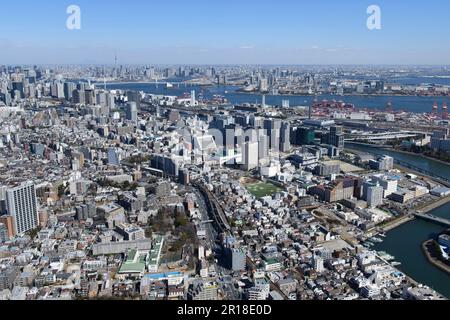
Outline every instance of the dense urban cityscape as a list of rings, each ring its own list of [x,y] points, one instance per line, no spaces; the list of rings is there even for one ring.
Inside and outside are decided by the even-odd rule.
[[[393,314],[386,308],[402,306],[401,315],[418,308],[430,314],[450,299],[450,57],[448,1],[391,1],[221,0],[217,1],[81,0],[71,1],[23,0],[2,2],[0,24],[0,299],[3,312],[30,312],[31,317],[68,315],[95,318],[163,317],[179,319],[282,319],[282,314],[297,317],[311,316],[324,318],[375,313],[381,318]]]
[[[167,300],[445,300],[450,297],[449,282],[450,224],[449,210],[450,194],[450,126],[446,100],[450,95],[450,67],[275,66],[224,65],[199,66],[121,65],[117,56],[111,65],[0,65],[0,300],[86,300],[90,299]],[[439,228],[415,245],[411,262],[379,248],[398,229],[418,223]],[[438,275],[434,282],[408,268],[418,260]],[[406,231],[397,246],[408,246]],[[419,108],[413,112],[407,109],[412,100]]]

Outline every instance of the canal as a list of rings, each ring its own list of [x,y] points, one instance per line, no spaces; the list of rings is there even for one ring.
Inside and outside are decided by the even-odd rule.
[[[392,157],[396,159],[410,164],[415,167],[419,168],[428,172],[433,173],[440,177],[444,177],[450,180],[450,164],[446,164],[442,162],[433,160],[422,156],[413,154],[398,152],[394,150],[390,149],[385,149],[373,147],[366,145],[352,143],[346,142],[346,146],[352,149],[359,151],[380,155],[387,155]]]
[[[395,261],[402,263],[398,268],[417,281],[427,285],[450,299],[450,275],[442,271],[428,262],[421,249],[422,243],[439,233],[445,230],[445,228],[437,224],[416,219],[388,232],[385,239],[382,243],[376,243],[373,249],[379,251],[384,251],[395,257]],[[353,149],[376,154],[385,154],[428,171],[433,172],[450,177],[450,166],[443,163],[419,156],[401,153],[391,150],[376,149],[369,146],[365,146],[350,144],[348,145]],[[431,211],[430,213],[437,216],[450,219],[450,203]]]

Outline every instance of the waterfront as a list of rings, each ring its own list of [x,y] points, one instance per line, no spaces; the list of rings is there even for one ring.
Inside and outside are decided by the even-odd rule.
[[[431,173],[436,174],[436,176],[445,178],[450,179],[450,165],[445,164],[444,162],[438,161],[425,157],[418,155],[395,151],[396,150],[372,147],[368,145],[364,145],[351,143],[346,143],[346,145],[351,147],[351,149],[364,152],[369,153],[380,155],[387,155],[393,157],[397,160],[410,164],[413,166]]]
[[[252,94],[236,92],[240,87],[234,86],[209,86],[187,85],[181,84],[179,87],[175,84],[173,88],[167,89],[164,82],[157,84],[151,83],[112,83],[106,85],[107,89],[136,90],[151,94],[180,96],[195,89],[197,95],[203,94],[204,98],[209,99],[214,95],[221,95],[226,97],[230,103],[234,104],[251,103],[261,103],[263,97],[259,94]],[[359,95],[339,96],[326,94],[316,97],[320,100],[335,100],[353,104],[357,109],[380,110],[384,110],[388,102],[392,102],[393,110],[401,110],[420,113],[429,112],[436,101],[440,102],[445,98],[441,97],[398,96],[369,96]],[[311,105],[315,97],[311,96],[293,95],[266,95],[266,102],[268,105],[281,106],[283,100],[289,100],[291,106],[307,106]],[[97,86],[101,87],[103,86],[100,82]]]
[[[429,263],[421,249],[422,243],[434,235],[444,230],[442,226],[417,219],[401,225],[388,232],[384,242],[376,244],[373,248],[379,251],[384,251],[394,256],[398,262],[403,263],[398,268],[417,281],[426,284],[450,299],[450,276]],[[169,89],[163,84],[156,85],[152,84],[138,83],[124,84],[107,84],[108,89],[136,90],[153,94],[178,96],[196,89],[197,95],[201,93],[207,99],[215,95],[224,95],[230,103],[261,102],[261,96],[234,92],[239,87],[221,86],[206,87],[183,85]],[[378,96],[374,97],[354,96],[341,97],[331,96],[321,96],[320,99],[340,99],[353,104],[359,108],[365,107],[383,109],[388,100],[392,100],[396,108],[405,105],[403,109],[415,112],[428,112],[436,99],[432,97],[394,97]],[[352,149],[378,154],[386,154],[392,156],[401,161],[435,174],[439,176],[450,177],[450,165],[412,154],[401,153],[394,150],[386,150],[374,148],[368,146],[352,145]],[[281,105],[281,100],[288,99],[291,106],[308,106],[312,101],[313,97],[301,96],[273,96],[269,95],[265,97],[267,103],[273,105]],[[450,203],[429,212],[434,215],[450,218]]]
[[[402,263],[398,268],[417,281],[425,284],[436,290],[450,299],[450,275],[437,268],[428,261],[421,249],[422,243],[437,234],[445,230],[445,227],[418,219],[414,220],[401,225],[387,233],[386,237],[382,243],[376,243],[372,248],[378,251],[384,251],[393,256],[395,256],[395,260]],[[352,149],[377,154],[386,154],[394,157],[399,160],[410,163],[414,166],[442,176],[450,177],[450,165],[427,158],[422,157],[411,154],[401,153],[394,150],[387,150],[360,145],[351,144]],[[450,202],[429,212],[433,215],[450,219]]]
[[[395,260],[402,263],[398,268],[417,281],[427,285],[450,299],[450,275],[439,269],[430,263],[428,261],[421,249],[422,243],[446,229],[440,225],[418,219],[415,219],[388,232],[383,242],[375,244],[372,249],[379,251],[384,251],[395,257]],[[450,218],[450,203],[445,205],[430,212],[431,214],[442,217]]]

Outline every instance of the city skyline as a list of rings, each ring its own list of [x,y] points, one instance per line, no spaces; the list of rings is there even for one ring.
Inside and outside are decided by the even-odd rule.
[[[449,65],[450,45],[443,42],[450,25],[445,15],[450,4],[442,1],[423,2],[413,1],[407,6],[386,1],[366,1],[335,4],[330,1],[314,4],[304,2],[284,1],[275,5],[264,1],[256,4],[253,0],[242,5],[234,1],[214,4],[199,1],[195,4],[173,1],[169,4],[132,1],[126,6],[117,1],[110,1],[107,6],[103,3],[92,3],[83,0],[75,2],[63,1],[57,5],[48,1],[41,1],[38,7],[30,5],[30,1],[24,1],[19,4],[2,4],[5,12],[18,11],[20,15],[7,15],[2,19],[0,37],[0,60],[6,64],[113,64],[116,53],[121,64],[233,64],[336,65],[362,64],[379,65]],[[81,13],[81,30],[66,29],[67,8],[73,4],[79,6]],[[368,17],[367,8],[372,4],[379,5],[381,12],[381,30],[369,30],[366,25]]]
[[[448,41],[450,3],[440,0],[420,1],[293,1],[149,1],[27,0],[3,3],[0,28],[0,301],[100,301],[137,301],[164,309],[164,314],[193,319],[235,316],[263,316],[269,319],[285,309],[282,301],[296,301],[301,308],[308,301],[447,301],[450,297],[450,118],[450,45]],[[168,309],[162,301],[173,301]]]

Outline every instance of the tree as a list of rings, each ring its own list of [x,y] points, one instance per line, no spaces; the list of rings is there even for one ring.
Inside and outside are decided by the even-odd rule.
[[[145,237],[149,239],[151,239],[153,234],[152,229],[150,226],[146,228],[145,231]]]
[[[186,216],[182,214],[177,214],[175,218],[175,227],[177,228],[186,226],[188,222],[188,220]]]
[[[34,239],[41,230],[42,229],[40,226],[27,232],[28,235],[30,236],[31,240],[35,240]]]
[[[58,187],[58,196],[60,197],[64,196],[65,192],[65,188],[64,184],[60,184]]]

